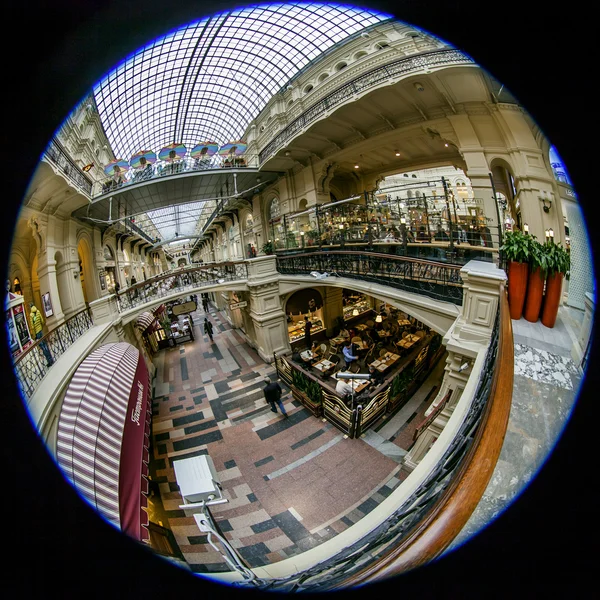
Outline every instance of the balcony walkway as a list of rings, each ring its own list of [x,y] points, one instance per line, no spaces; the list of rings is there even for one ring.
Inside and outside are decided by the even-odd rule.
[[[515,346],[515,364],[512,406],[506,435],[500,456],[491,479],[478,506],[463,529],[445,553],[452,552],[492,520],[499,516],[524,489],[541,467],[555,445],[573,410],[583,377],[582,373],[571,357],[571,349],[578,335],[584,312],[564,305],[560,308],[555,327],[549,330],[539,322],[531,324],[523,318],[512,321]]]

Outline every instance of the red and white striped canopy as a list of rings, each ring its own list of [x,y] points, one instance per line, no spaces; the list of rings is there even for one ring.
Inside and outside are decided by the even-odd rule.
[[[128,342],[106,344],[92,352],[79,366],[68,387],[59,418],[57,438],[57,457],[59,465],[81,495],[110,522],[135,539],[145,541],[149,539],[147,509],[149,445],[151,410],[149,399],[150,382],[147,367],[139,351]]]
[[[137,319],[135,323],[136,328],[142,333],[148,329],[154,322],[156,318],[152,312],[147,311],[140,314]]]

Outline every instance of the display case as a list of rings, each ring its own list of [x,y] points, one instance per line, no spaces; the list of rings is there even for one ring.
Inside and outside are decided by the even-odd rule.
[[[300,320],[293,323],[288,324],[289,341],[292,343],[304,338],[305,332],[305,320]],[[310,319],[312,324],[311,335],[312,336],[324,330],[323,322],[321,318],[315,317]]]
[[[344,320],[349,320],[364,315],[372,310],[369,302],[364,298],[356,302],[350,304],[350,303],[343,307],[343,316]],[[355,315],[355,310],[357,312]]]

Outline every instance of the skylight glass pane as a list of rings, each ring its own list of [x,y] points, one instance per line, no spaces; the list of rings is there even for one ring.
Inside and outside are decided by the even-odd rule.
[[[169,143],[181,142],[190,148],[197,143],[211,139],[220,144],[240,138],[248,125],[264,107],[272,95],[310,61],[352,33],[392,17],[381,13],[335,4],[290,3],[263,5],[218,14],[190,24],[150,43],[105,76],[96,86],[94,91],[101,119],[112,148],[119,158],[129,159],[136,151],[150,149],[157,152]]]

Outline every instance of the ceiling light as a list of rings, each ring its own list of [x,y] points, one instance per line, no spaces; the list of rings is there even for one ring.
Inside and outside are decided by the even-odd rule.
[[[400,156],[400,152],[398,151],[396,151],[395,154],[397,157]]]
[[[354,166],[355,169],[358,169],[359,167],[358,163],[357,165],[356,163]]]
[[[447,147],[450,145],[447,143],[445,143],[444,146]]]
[[[285,156],[289,156],[288,157],[292,154],[291,153],[289,150],[285,152]]]
[[[415,82],[414,85],[415,89],[420,92],[423,92],[425,88],[424,88],[422,84],[418,82]]]

